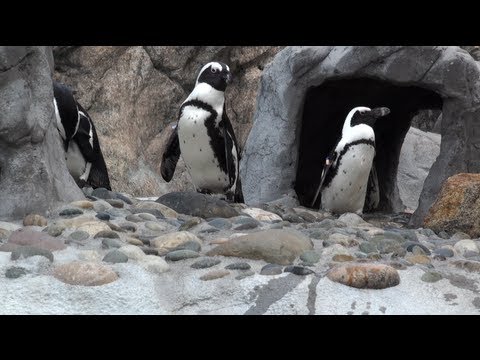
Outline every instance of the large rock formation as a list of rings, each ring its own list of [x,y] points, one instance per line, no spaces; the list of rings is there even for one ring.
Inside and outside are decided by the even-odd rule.
[[[429,210],[423,225],[437,232],[446,231],[451,234],[460,231],[467,233],[473,238],[478,238],[480,235],[480,174],[471,174],[461,173],[447,179],[443,185],[436,201]]]
[[[226,93],[228,112],[240,144],[243,145],[251,127],[259,79],[264,66],[280,48],[274,47],[181,46],[83,47],[61,46],[54,49],[55,67],[55,78],[76,90],[76,97],[94,120],[111,179],[113,189],[143,196],[164,194],[168,192],[193,189],[181,159],[171,183],[165,183],[160,174],[161,155],[170,130],[169,123],[176,121],[180,105],[193,88],[198,72],[205,63],[212,61],[223,61],[230,66],[234,78]]]
[[[418,202],[423,188],[424,182],[432,166],[440,152],[441,135],[430,132],[425,132],[413,127],[411,127],[405,137],[399,159],[397,178],[397,182],[399,190],[400,197],[404,205],[411,210],[416,210],[418,206]]]
[[[412,219],[413,225],[419,225],[437,195],[444,180],[455,173],[480,171],[480,161],[476,150],[480,145],[480,68],[470,54],[458,47],[434,46],[423,47],[381,46],[327,46],[323,47],[289,47],[279,52],[263,73],[254,118],[254,123],[246,143],[240,169],[246,202],[252,204],[274,200],[295,189],[302,204],[309,204],[319,180],[324,159],[335,143],[348,110],[356,106],[388,106],[392,113],[375,127],[377,138],[377,151],[376,162],[381,194],[380,209],[388,211],[403,210],[396,181],[399,155],[405,135],[415,114],[421,109],[442,109],[441,131],[442,139],[440,154],[433,165],[425,182],[418,207]]]
[[[84,198],[82,193],[69,174],[65,162],[54,116],[52,80],[53,63],[51,49],[47,47],[1,46],[0,52],[0,219],[20,218],[31,212],[44,213],[61,201],[70,201]]]

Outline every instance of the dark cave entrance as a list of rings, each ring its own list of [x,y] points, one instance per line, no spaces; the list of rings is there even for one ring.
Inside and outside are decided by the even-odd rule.
[[[436,110],[442,110],[443,101],[438,93],[416,86],[397,85],[386,81],[367,78],[356,78],[354,79],[328,80],[317,87],[313,87],[308,90],[305,99],[302,120],[299,148],[299,155],[295,185],[295,189],[301,205],[309,207],[319,183],[324,162],[328,153],[334,146],[343,126],[346,116],[351,109],[358,106],[366,106],[372,108],[385,106],[392,110],[390,114],[376,123],[374,127],[376,138],[376,156],[374,162],[376,166],[380,191],[380,203],[376,211],[397,212],[402,204],[395,186],[400,153],[404,138],[409,129],[413,117],[421,110],[429,109]],[[313,208],[319,209],[321,202],[320,195]]]

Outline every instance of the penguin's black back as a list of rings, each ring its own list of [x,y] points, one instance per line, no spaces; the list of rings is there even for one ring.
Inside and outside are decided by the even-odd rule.
[[[77,104],[73,96],[72,91],[68,87],[63,84],[57,82],[53,82],[53,86],[54,96],[57,106],[62,124],[65,130],[66,137],[65,141],[68,142],[73,136],[75,132],[76,126],[78,121],[78,117]]]

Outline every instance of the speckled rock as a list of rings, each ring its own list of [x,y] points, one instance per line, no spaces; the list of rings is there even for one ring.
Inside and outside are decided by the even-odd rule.
[[[145,255],[140,261],[141,266],[152,273],[159,274],[163,273],[169,270],[170,267],[166,261],[160,257],[153,255]]]
[[[466,271],[475,272],[480,272],[480,262],[476,261],[464,260],[455,260],[457,261],[452,261],[451,264],[452,264],[458,268],[468,270]]]
[[[26,258],[34,256],[43,256],[52,262],[53,262],[54,258],[53,253],[50,251],[45,249],[32,246],[20,246],[18,247],[12,251],[11,256],[11,260],[16,260],[22,257]]]
[[[261,270],[260,271],[260,275],[277,275],[282,273],[283,271],[283,270],[282,266],[275,264],[268,264],[264,266],[263,266]]]
[[[214,280],[217,279],[222,278],[230,274],[230,272],[226,270],[220,269],[222,270],[214,270],[207,273],[201,276],[200,279],[204,281]]]
[[[151,246],[157,249],[160,255],[163,255],[185,243],[189,241],[194,241],[201,245],[200,239],[195,235],[189,232],[185,231],[181,231],[179,232],[175,232],[159,236],[150,241]]]
[[[7,278],[14,279],[18,278],[27,274],[27,270],[26,269],[22,267],[13,266],[8,268],[7,268],[5,272],[5,277]]]
[[[55,237],[57,237],[61,235],[65,229],[65,227],[64,225],[56,224],[52,224],[47,227],[47,232],[50,236]]]
[[[55,278],[67,284],[73,285],[92,286],[98,286],[110,283],[118,279],[118,275],[110,268],[101,264],[93,262],[86,262],[75,261],[58,266],[55,268],[53,273]]]
[[[406,255],[405,258],[408,261],[414,264],[429,264],[431,263],[431,259],[427,256],[423,255]]]
[[[327,276],[330,280],[349,286],[357,288],[374,289],[382,289],[398,285],[400,282],[400,278],[397,270],[389,266],[381,264],[349,264],[339,266],[332,269],[328,272]]]
[[[427,282],[433,283],[438,281],[442,279],[443,277],[440,273],[433,271],[427,271],[421,276],[421,280]]]
[[[190,229],[202,223],[203,221],[204,220],[198,217],[193,217],[180,226],[179,231],[185,231]]]
[[[313,250],[309,250],[300,255],[300,260],[301,260],[307,263],[317,263],[320,259],[320,255],[317,251]]]
[[[42,227],[47,225],[47,219],[44,217],[40,215],[36,214],[28,214],[23,220],[23,225],[26,226],[42,226]]]
[[[75,201],[70,203],[69,205],[75,207],[77,207],[83,209],[93,209],[94,207],[94,202],[86,200],[78,200],[80,201]]]
[[[338,262],[345,262],[354,261],[355,259],[353,256],[344,254],[337,254],[332,257],[332,259],[333,261]]]
[[[151,201],[142,201],[138,203],[137,203],[135,207],[135,209],[144,210],[157,210],[161,212],[165,217],[176,218],[178,217],[178,213],[174,210],[160,203]]]
[[[64,239],[56,237],[55,238],[43,232],[39,232],[28,229],[19,229],[19,230],[12,232],[8,240],[8,243],[20,245],[34,246],[34,247],[53,251],[65,249],[65,243]]]
[[[292,230],[266,230],[249,234],[232,239],[225,243],[218,246],[207,252],[207,255],[212,256],[216,255],[233,256],[254,259],[262,259],[268,262],[284,265],[290,264],[299,256],[307,250],[313,249],[313,244],[311,240],[300,232]]]
[[[328,238],[328,239],[323,241],[323,246],[326,247],[330,246],[334,244],[339,244],[346,247],[351,247],[359,245],[359,242],[351,236],[346,235],[338,233],[332,233]]]

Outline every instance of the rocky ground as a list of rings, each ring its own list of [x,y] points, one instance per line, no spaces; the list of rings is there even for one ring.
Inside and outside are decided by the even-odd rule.
[[[140,199],[102,189],[86,190],[88,200],[74,202],[56,210],[47,218],[37,215],[29,215],[21,222],[0,222],[0,286],[2,298],[1,314],[478,314],[480,310],[479,282],[480,278],[480,242],[463,233],[434,233],[431,229],[407,229],[409,214],[372,214],[361,217],[351,213],[337,216],[324,212],[315,212],[295,205],[286,199],[263,205],[263,209],[237,204],[230,205],[218,199],[190,192],[166,194],[159,199]]]

